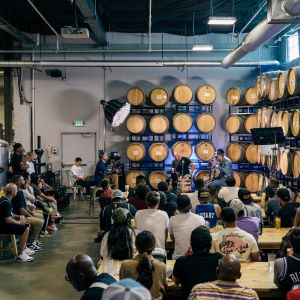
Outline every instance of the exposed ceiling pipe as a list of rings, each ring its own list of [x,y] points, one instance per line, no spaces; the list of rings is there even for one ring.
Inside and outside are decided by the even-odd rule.
[[[31,0],[27,0],[27,1],[37,13],[47,25],[50,29],[56,36],[56,50],[59,50],[59,34],[57,32],[46,19],[43,15],[37,8]]]
[[[51,67],[183,67],[187,66],[204,67],[221,67],[221,61],[0,61],[0,67],[4,67],[6,68],[13,67],[11,68],[20,67],[36,68]],[[253,62],[238,62],[234,67],[248,67],[267,66],[271,66],[275,67],[279,66],[279,62],[275,60],[265,60],[267,61]]]
[[[229,68],[248,53],[255,50],[270,39],[277,33],[288,26],[290,24],[269,24],[267,19],[264,19],[246,36],[241,44],[232,52],[225,57],[222,62],[222,68]],[[299,14],[300,12],[300,0],[284,0],[281,7],[283,14],[291,18]]]
[[[152,47],[152,0],[149,0],[149,9],[148,26],[148,51],[151,51]]]

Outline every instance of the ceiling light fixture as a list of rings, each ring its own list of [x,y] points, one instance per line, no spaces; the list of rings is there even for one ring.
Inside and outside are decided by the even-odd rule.
[[[235,17],[218,17],[211,16],[208,20],[208,25],[220,25],[227,26],[225,25],[231,26],[235,24],[237,20]]]
[[[195,51],[212,51],[213,49],[213,45],[209,44],[205,45],[193,45],[192,50]]]
[[[103,105],[105,117],[111,125],[113,127],[117,127],[121,125],[126,119],[130,112],[131,105],[125,100],[127,99],[114,99],[116,100],[104,101],[106,100],[102,100],[99,102]]]

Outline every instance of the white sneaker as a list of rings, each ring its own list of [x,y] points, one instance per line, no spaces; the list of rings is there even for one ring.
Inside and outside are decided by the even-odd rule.
[[[34,258],[30,256],[23,252],[21,255],[17,256],[17,261],[22,262],[30,262],[34,260]]]
[[[30,249],[26,247],[24,251],[22,252],[29,256],[36,254],[35,253],[35,251]]]

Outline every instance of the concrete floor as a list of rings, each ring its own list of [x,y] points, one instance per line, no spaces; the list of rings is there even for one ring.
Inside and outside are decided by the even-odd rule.
[[[54,233],[51,237],[42,239],[44,246],[44,250],[36,254],[34,262],[26,263],[13,262],[4,264],[0,264],[0,299],[3,300],[51,300],[80,299],[81,293],[74,290],[72,286],[65,281],[65,267],[69,258],[78,253],[85,253],[89,255],[97,262],[99,258],[99,253],[100,245],[94,242],[98,229],[97,219],[92,219],[87,215],[88,201],[81,201],[77,200],[72,202],[69,208],[64,211],[65,222],[60,226],[60,230]],[[81,224],[74,224],[77,220]]]

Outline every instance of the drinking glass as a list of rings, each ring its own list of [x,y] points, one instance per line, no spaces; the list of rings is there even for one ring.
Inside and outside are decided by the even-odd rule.
[[[273,272],[274,270],[274,266],[276,258],[276,254],[274,253],[268,253],[268,262],[269,272]]]

